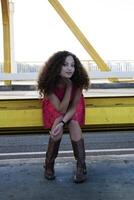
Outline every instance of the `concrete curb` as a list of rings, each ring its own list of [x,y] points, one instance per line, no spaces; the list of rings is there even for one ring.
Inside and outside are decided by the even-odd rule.
[[[91,85],[91,89],[112,89],[116,88],[114,89],[125,88],[134,88],[134,83],[94,83],[92,84]],[[37,90],[37,85],[1,85],[0,87],[0,91],[33,91]]]

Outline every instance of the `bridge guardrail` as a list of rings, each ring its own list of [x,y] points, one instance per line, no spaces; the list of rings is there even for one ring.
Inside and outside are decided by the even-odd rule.
[[[134,79],[134,71],[124,72],[119,72],[107,71],[103,72],[95,71],[94,72],[90,72],[89,77],[92,79],[105,79],[112,78],[129,79]],[[38,79],[38,75],[40,74],[36,73],[0,73],[0,81],[7,81],[5,80],[16,81],[18,80],[23,81],[36,81]]]

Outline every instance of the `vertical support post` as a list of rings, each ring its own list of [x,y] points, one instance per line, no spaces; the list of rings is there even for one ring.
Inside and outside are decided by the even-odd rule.
[[[10,51],[11,55],[11,71],[12,73],[16,73],[17,72],[17,68],[15,60],[15,55],[14,40],[14,2],[11,0],[10,0],[9,5],[9,12],[10,16],[9,14],[10,18],[9,16],[10,22],[10,45],[11,53]]]
[[[4,47],[4,72],[6,73],[10,73],[11,71],[11,55],[10,40],[10,24],[9,7],[8,0],[1,0],[2,13],[3,27],[3,39],[4,43],[3,41]],[[10,83],[11,85],[11,81],[5,81],[5,84],[9,85]]]

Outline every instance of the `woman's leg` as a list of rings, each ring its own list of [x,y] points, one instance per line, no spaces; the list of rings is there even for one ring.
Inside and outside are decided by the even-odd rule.
[[[85,158],[85,154],[84,139],[82,137],[82,132],[80,126],[78,122],[74,120],[71,120],[68,125],[70,135],[73,149],[75,159],[77,160],[77,164],[76,171],[74,178],[74,182],[77,183],[81,183],[85,181],[86,179],[86,169]]]
[[[82,137],[82,133],[81,128],[78,122],[74,120],[71,120],[68,124],[69,131],[71,139],[71,140],[75,141],[79,141]]]
[[[44,165],[45,169],[45,173],[44,171],[45,178],[49,179],[47,180],[51,180],[55,179],[55,175],[54,166],[55,160],[58,154],[60,144],[62,135],[63,133],[63,131],[61,131],[57,136],[53,137],[52,138],[51,133],[49,139],[48,148],[46,153],[45,166]],[[56,119],[52,127],[52,131],[54,127],[55,128],[56,125],[61,121],[62,117],[60,117]]]

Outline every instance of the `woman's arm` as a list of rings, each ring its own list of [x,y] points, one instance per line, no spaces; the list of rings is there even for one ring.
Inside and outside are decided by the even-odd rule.
[[[64,121],[62,122],[66,122],[65,123],[69,121],[71,119],[75,112],[76,108],[77,105],[79,101],[82,94],[82,89],[77,89],[75,96],[72,102],[64,116],[62,120]]]
[[[76,107],[80,99],[82,92],[81,88],[80,90],[79,88],[76,92],[75,96],[72,102],[67,111],[60,122],[56,125],[56,127],[52,130],[51,134],[54,136],[55,136],[60,133],[60,132],[63,127],[64,123],[68,122],[72,117],[74,115]]]
[[[60,101],[55,94],[51,93],[53,94],[48,95],[49,100],[50,100],[58,112],[62,112],[60,113],[65,114],[68,108],[70,100],[72,88],[72,84],[71,80],[66,80],[66,88],[64,96],[61,102]]]

